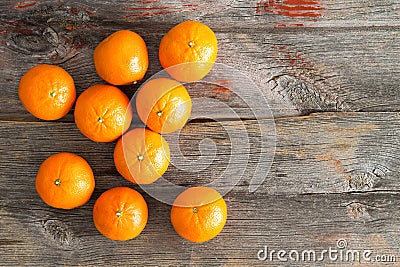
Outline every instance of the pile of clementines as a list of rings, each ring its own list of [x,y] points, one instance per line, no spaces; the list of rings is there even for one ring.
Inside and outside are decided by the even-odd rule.
[[[116,86],[133,84],[143,79],[149,65],[147,48],[143,39],[137,33],[127,30],[116,31],[98,44],[94,51],[94,64],[96,73],[109,84],[96,84],[85,90],[78,98],[75,105],[74,115],[76,126],[84,136],[96,142],[111,142],[118,139],[114,152],[114,161],[117,171],[126,179],[135,184],[149,184],[155,182],[167,171],[170,160],[170,151],[168,143],[161,134],[167,134],[181,129],[189,119],[192,107],[191,99],[185,87],[180,82],[192,82],[200,80],[209,73],[216,58],[218,48],[216,36],[210,28],[200,22],[186,21],[175,26],[162,38],[159,48],[159,61],[171,78],[155,78],[143,84],[136,96],[135,105],[138,116],[145,124],[147,128],[130,129],[133,114],[131,104],[127,96]],[[71,209],[84,205],[90,198],[95,188],[95,179],[91,168],[85,159],[72,153],[63,152],[49,156],[41,165],[36,176],[36,190],[43,201],[51,207],[63,209]],[[58,66],[43,64],[30,69],[21,79],[18,91],[22,105],[33,115],[42,120],[57,120],[66,115],[75,103],[76,93],[73,79],[65,70]],[[180,194],[173,203],[170,217],[173,227],[180,236],[192,242],[204,242],[213,238],[220,233],[225,224],[227,213],[226,204],[221,195],[214,189],[206,187],[191,187]],[[137,237],[146,226],[148,218],[148,207],[142,195],[135,190],[127,187],[117,187],[106,191],[96,200],[93,210],[93,219],[95,227],[106,237],[116,240],[127,240]]]

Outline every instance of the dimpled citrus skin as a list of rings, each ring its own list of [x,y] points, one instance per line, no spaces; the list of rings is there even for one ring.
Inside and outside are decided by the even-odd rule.
[[[192,242],[205,242],[217,236],[222,230],[226,222],[227,214],[227,209],[225,201],[217,191],[211,188],[199,186],[200,187],[191,187],[180,194],[175,200],[172,207],[170,216],[172,225],[177,233],[182,237]]]
[[[48,157],[41,165],[37,174],[36,181],[36,188],[37,192],[44,202],[50,206],[55,208],[66,209],[72,209],[84,205],[90,198],[93,192],[95,185],[94,175],[91,168],[87,162],[81,157],[71,153],[63,152]]]
[[[170,150],[167,141],[159,134],[147,129],[141,128],[137,128],[126,133],[117,142],[114,152],[114,162],[118,172],[127,180],[137,184],[149,184],[154,182],[164,174],[168,167],[170,159]]]
[[[148,207],[142,195],[133,189],[126,187],[118,187],[105,191],[96,201],[93,210],[93,219],[95,226],[101,234],[110,239],[123,241],[137,237],[143,230],[147,224],[148,216]]]
[[[192,101],[185,87],[177,81],[166,78],[158,78],[146,82],[140,89],[136,97],[136,106],[137,112],[141,120],[152,130],[159,133],[166,134],[179,130],[185,125],[190,116],[192,107]]]
[[[181,23],[172,28],[161,40],[159,48],[159,59],[162,66],[172,77],[178,80],[186,82],[191,82],[199,80],[206,76],[213,66],[213,64],[216,60],[218,49],[218,44],[217,39],[213,31],[207,26],[199,22],[190,20]],[[180,66],[178,65],[184,63],[193,63]]]
[[[75,115],[75,121],[78,128],[86,137],[96,142],[110,142],[115,140],[121,136],[129,127],[132,119],[132,112],[129,99],[121,90],[114,86],[103,84],[99,84],[90,87],[79,96],[76,103],[74,115]]]
[[[95,68],[99,76],[109,83],[116,85],[124,85],[131,84],[137,81],[142,80],[148,68],[148,53],[146,45],[144,41],[137,33],[127,30],[121,30],[112,34],[102,41],[94,50],[94,62]]]
[[[45,120],[56,120],[61,118],[67,114],[72,107],[76,97],[76,91],[73,79],[65,70],[60,67],[52,65],[42,64],[32,68],[24,74],[20,81],[18,92],[19,97],[26,110],[36,117]]]

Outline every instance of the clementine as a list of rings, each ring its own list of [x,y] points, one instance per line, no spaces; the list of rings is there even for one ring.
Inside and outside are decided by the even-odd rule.
[[[75,108],[75,121],[78,128],[86,137],[96,142],[110,142],[115,140],[119,137],[129,128],[132,118],[132,112],[129,99],[121,90],[114,86],[102,84],[98,84],[88,88],[78,97]]]
[[[148,218],[148,207],[142,195],[133,189],[126,187],[118,187],[105,191],[96,201],[93,210],[93,218],[94,224],[98,231],[106,237],[114,240],[118,240],[122,241],[134,238],[140,234],[146,226]]]
[[[206,187],[191,187],[180,194],[174,201],[171,211],[171,222],[176,232],[182,237],[192,242],[205,242],[217,236],[222,230],[226,222],[227,212],[226,203],[220,194],[214,189]]]
[[[116,85],[125,85],[135,83],[143,78],[148,68],[148,53],[146,45],[144,41],[137,33],[127,30],[121,30],[112,34],[98,44],[94,51],[94,62],[95,68],[99,76],[109,83]]]
[[[166,78],[156,78],[145,83],[140,89],[136,97],[136,104],[137,112],[141,120],[153,131],[164,134],[170,133],[178,130],[182,128],[190,117],[192,106],[192,101],[185,87],[177,81]]]
[[[72,209],[85,204],[90,198],[93,192],[95,185],[94,175],[90,166],[82,157],[71,153],[63,152],[48,157],[41,165],[37,174],[36,181],[36,188],[37,192],[43,201],[51,207],[63,209]]]
[[[76,91],[73,79],[65,70],[57,66],[45,64],[42,64],[32,68],[24,74],[20,81],[18,91],[19,97],[23,105],[31,114],[40,119],[47,120],[56,120],[61,118],[67,114],[72,107],[76,97]]]
[[[214,33],[209,27],[202,23],[195,21],[185,21],[172,28],[161,40],[159,48],[159,59],[162,66],[172,77],[178,80],[186,82],[191,82],[199,80],[206,76],[212,68],[217,56],[218,48],[218,44],[217,39]]]
[[[116,145],[114,152],[114,161],[117,171],[127,180],[137,184],[149,184],[154,182],[165,173],[168,167],[170,159],[170,150],[167,141],[159,134],[147,129],[142,128],[138,128],[128,132],[120,138]]]

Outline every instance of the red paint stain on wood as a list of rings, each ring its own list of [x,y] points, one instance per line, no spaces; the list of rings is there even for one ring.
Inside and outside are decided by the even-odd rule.
[[[320,4],[321,1],[315,0],[286,0],[285,3],[291,5],[312,4],[316,5]]]
[[[213,82],[218,86],[212,88],[212,91],[216,93],[219,96],[225,99],[227,99],[231,96],[232,92],[233,91],[229,89],[228,86],[232,84],[232,81],[230,80],[217,80]]]
[[[197,7],[200,5],[198,4],[184,4],[181,6],[188,7]]]
[[[33,6],[37,4],[37,2],[35,1],[28,1],[24,2],[18,2],[16,6],[14,7],[17,8],[25,8]]]
[[[228,86],[232,84],[232,81],[230,80],[224,80],[220,79],[222,80],[215,80],[214,83],[219,85]]]
[[[94,12],[90,10],[86,7],[81,6],[82,10],[84,10],[89,16],[94,15]]]
[[[95,14],[94,13],[94,12],[87,8],[87,7],[80,5],[77,6],[79,7],[74,7],[74,6],[70,8],[71,12],[75,15],[79,15],[80,12],[84,12],[88,15],[90,16]]]
[[[288,24],[275,22],[274,27],[274,28],[278,28],[293,27],[303,27],[306,26],[302,23],[292,23]]]
[[[273,47],[274,50],[278,50],[279,52],[283,53],[283,58],[287,61],[289,66],[297,68],[314,68],[315,64],[308,60],[303,53],[299,52],[290,51],[287,46],[276,46],[278,47]]]
[[[216,94],[224,99],[228,99],[232,93],[232,92],[229,88],[222,86],[217,86],[213,88],[212,87],[212,91],[216,93]]]
[[[321,17],[322,15],[321,11],[325,9],[321,4],[321,1],[313,0],[263,0],[257,3],[256,12],[260,13],[263,11],[267,13],[277,14],[283,16],[295,18],[298,17],[308,18],[312,18]]]
[[[223,86],[217,86],[212,89],[215,91],[226,93],[230,93],[228,94],[230,95],[232,91],[228,88]]]
[[[337,172],[337,173],[342,174],[346,171],[341,162],[337,157],[331,154],[327,155],[320,155],[315,157],[316,160],[325,163],[325,165],[334,167]]]
[[[79,12],[78,8],[74,7],[71,7],[71,10],[76,16]]]

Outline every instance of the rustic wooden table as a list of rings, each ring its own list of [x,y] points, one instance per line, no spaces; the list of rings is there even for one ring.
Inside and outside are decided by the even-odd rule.
[[[363,266],[400,265],[392,262],[383,263],[378,261],[400,261],[400,52],[400,2],[396,0],[321,1],[317,0],[224,0],[195,2],[183,0],[32,1],[1,0],[0,5],[0,84],[1,88],[0,103],[0,266],[104,265],[108,266],[131,265],[232,265],[341,266],[354,265]],[[95,73],[92,61],[93,48],[107,35],[119,29],[130,29],[139,33],[148,44],[150,63],[147,78],[161,70],[157,56],[159,40],[173,25],[188,19],[200,20],[215,30],[219,43],[218,62],[232,66],[253,80],[267,99],[273,112],[277,138],[274,161],[266,179],[255,192],[249,193],[249,184],[262,152],[272,153],[273,148],[261,145],[259,125],[251,110],[256,102],[244,102],[228,88],[207,86],[192,92],[192,97],[208,96],[227,104],[244,120],[240,121],[218,111],[218,117],[233,127],[244,124],[250,137],[250,154],[244,177],[225,197],[229,211],[227,225],[218,237],[204,244],[192,244],[180,238],[174,231],[169,221],[170,206],[143,194],[149,206],[149,221],[143,233],[134,240],[123,242],[110,241],[97,232],[91,218],[94,201],[103,191],[116,186],[130,186],[142,191],[119,176],[113,164],[112,154],[115,143],[95,143],[83,137],[74,125],[72,113],[59,121],[47,122],[36,119],[25,111],[18,99],[17,90],[20,77],[30,68],[40,63],[56,64],[66,69],[75,79],[78,94],[91,85],[103,82]],[[93,167],[96,179],[96,188],[88,204],[73,210],[57,210],[44,205],[35,191],[35,176],[41,162],[50,155],[61,151],[68,151],[84,156]],[[198,172],[190,172],[171,165],[164,178],[180,185],[197,185],[210,182],[226,170],[233,177],[240,172],[239,167],[229,166],[230,140],[221,123],[206,119],[197,119],[190,122],[181,133],[180,148],[187,159],[196,160],[200,155],[199,142],[208,137],[216,144],[216,156],[211,165]],[[345,252],[351,249],[360,251],[371,250],[372,263],[326,257],[320,262],[300,258],[304,251],[314,250],[319,255],[330,248]],[[285,250],[287,262],[280,261],[276,254],[262,262],[265,245],[270,250]],[[121,88],[131,98],[140,84]],[[288,258],[289,251],[299,251],[299,261]],[[255,101],[261,97],[256,90],[247,93]],[[262,120],[271,122],[271,116],[266,113]]]

